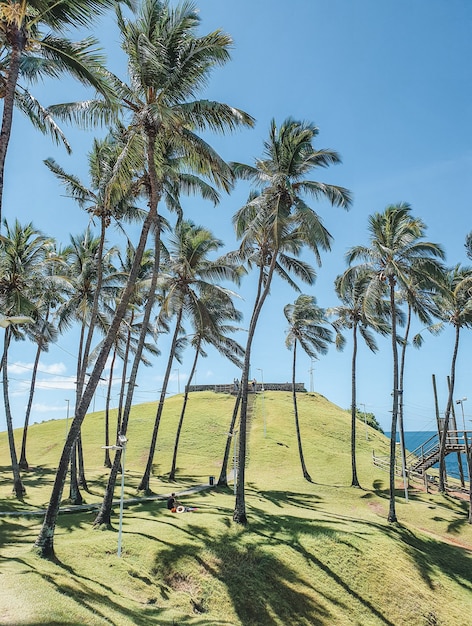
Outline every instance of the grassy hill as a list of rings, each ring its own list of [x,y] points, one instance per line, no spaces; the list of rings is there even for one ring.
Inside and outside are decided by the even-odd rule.
[[[467,502],[454,498],[425,492],[416,484],[406,504],[399,482],[397,506],[398,524],[388,524],[388,475],[372,465],[372,451],[388,455],[388,440],[372,429],[366,442],[364,426],[360,425],[358,443],[358,474],[363,489],[350,488],[350,415],[318,394],[299,394],[301,424],[306,462],[314,483],[304,481],[299,464],[290,393],[268,392],[255,396],[252,414],[247,475],[247,511],[250,523],[245,529],[232,523],[234,500],[231,484],[227,490],[209,489],[179,498],[199,510],[179,515],[168,513],[162,500],[127,505],[124,513],[122,558],[116,556],[118,517],[114,530],[93,530],[94,511],[60,515],[55,542],[57,562],[40,560],[31,548],[43,518],[0,516],[0,623],[7,625],[163,625],[302,626],[323,625],[466,626],[472,624],[472,528],[467,521]],[[167,400],[159,436],[151,487],[156,494],[182,491],[196,484],[208,484],[209,476],[218,476],[234,399],[226,395],[204,392],[191,394],[181,445],[176,483],[167,482],[182,395]],[[65,419],[31,426],[28,459],[32,469],[23,475],[27,493],[23,503],[12,498],[6,434],[0,433],[0,510],[22,512],[46,506],[65,433]],[[156,404],[136,405],[130,423],[125,476],[125,497],[133,497],[145,464]],[[82,494],[88,503],[100,502],[108,474],[103,465],[103,413],[93,413],[85,419],[83,437],[89,493]]]

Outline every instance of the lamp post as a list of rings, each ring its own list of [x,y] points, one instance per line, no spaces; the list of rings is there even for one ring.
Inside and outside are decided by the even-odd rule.
[[[261,372],[261,381],[262,401],[263,425],[264,433],[264,439],[266,436],[266,422],[265,405],[264,390],[265,392],[264,385],[263,369],[259,368],[256,369]]]
[[[359,406],[362,406],[364,410],[363,411],[364,415],[365,431],[365,436],[367,442],[368,440],[368,433],[366,417],[366,408],[364,403],[363,403]]]
[[[66,420],[65,439],[67,439],[68,429],[69,410],[69,405],[70,401],[69,399],[65,399],[66,403],[67,403]]]
[[[237,442],[238,430],[233,430],[233,432],[228,432],[227,435],[233,438],[233,479],[234,485],[233,487],[234,495],[236,495],[237,485]]]
[[[461,406],[461,410],[463,422],[463,425],[464,433],[466,429],[465,424],[464,411],[463,402],[467,401],[467,397],[464,397],[461,399],[456,400],[456,404],[460,404]]]
[[[180,393],[180,373],[178,368],[177,368],[173,370],[177,372],[178,391],[179,395]]]
[[[310,381],[309,390],[310,388],[310,393],[314,393],[313,377],[314,365],[313,367],[314,359],[311,359],[310,370],[309,368]]]
[[[120,506],[119,523],[118,539],[117,556],[121,558],[122,548],[122,530],[123,516],[124,494],[124,486],[125,464],[125,457],[127,440],[126,436],[120,433],[118,436],[118,441],[120,445],[106,446],[102,446],[103,449],[122,450],[121,469],[122,469],[121,484]]]

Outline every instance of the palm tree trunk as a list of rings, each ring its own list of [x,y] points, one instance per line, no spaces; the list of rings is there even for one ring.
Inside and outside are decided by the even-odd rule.
[[[393,395],[392,418],[391,429],[390,452],[389,485],[389,505],[388,522],[397,522],[395,507],[395,477],[396,455],[396,436],[397,428],[399,380],[398,365],[397,335],[396,328],[396,309],[395,298],[394,279],[390,278],[390,305],[392,324],[392,331],[391,335],[393,362]]]
[[[398,428],[400,436],[400,442],[403,478],[405,482],[405,495],[408,500],[408,480],[406,464],[406,452],[404,426],[404,401],[403,386],[405,366],[407,345],[411,323],[412,306],[408,304],[407,324],[405,329],[404,340],[401,351],[399,381],[399,388],[400,392],[399,401],[399,405]]]
[[[352,358],[351,381],[351,457],[352,477],[351,486],[356,487],[360,487],[357,473],[356,452],[356,437],[357,415],[356,374],[357,348],[358,347],[357,340],[357,324],[354,324],[353,329],[353,351]]]
[[[3,109],[2,122],[0,134],[0,226],[2,222],[3,191],[4,185],[4,175],[6,156],[10,138],[12,125],[14,105],[14,97],[19,73],[21,54],[26,42],[26,37],[23,30],[11,25],[8,31],[7,37],[11,45],[11,50],[9,60],[7,80],[5,84],[5,91],[3,99]]]
[[[178,313],[176,324],[165,374],[164,378],[153,429],[147,463],[143,476],[138,487],[138,491],[143,491],[147,494],[150,493],[149,483],[153,464],[158,433],[161,418],[164,406],[167,386],[171,371],[177,343],[183,312],[183,307],[181,307]]]
[[[233,514],[233,521],[245,525],[247,521],[245,499],[245,472],[247,441],[247,417],[248,395],[248,382],[250,365],[251,351],[252,344],[259,316],[266,298],[270,291],[270,287],[277,260],[277,251],[274,250],[264,286],[262,290],[263,280],[263,268],[261,268],[259,278],[257,295],[250,323],[241,380],[241,403],[240,426],[237,485],[236,490],[235,508]]]
[[[292,368],[292,394],[294,409],[295,424],[299,454],[303,476],[308,482],[312,482],[311,477],[306,467],[302,446],[302,442],[299,422],[297,401],[296,394],[296,359],[297,341],[295,338],[294,344]]]
[[[105,448],[104,467],[111,468],[112,466],[109,448],[110,442],[109,434],[110,432],[110,403],[113,378],[114,367],[116,358],[116,348],[113,352],[113,355],[110,367],[109,377],[107,389],[107,393],[105,409]]]
[[[76,409],[66,441],[60,458],[52,492],[41,530],[36,540],[35,545],[40,555],[44,558],[52,558],[54,554],[54,535],[58,512],[67,472],[67,467],[73,445],[80,429],[106,363],[107,357],[116,338],[122,320],[125,315],[130,298],[133,293],[150,228],[157,215],[157,204],[151,206],[142,228],[139,241],[127,283],[117,308],[113,319],[94,366],[86,388]]]
[[[34,394],[36,377],[41,353],[41,343],[39,340],[35,358],[32,374],[28,402],[26,410],[23,431],[21,451],[19,464],[19,468],[27,470],[29,467],[27,460],[26,454],[27,436],[32,405]]]
[[[4,403],[10,454],[12,466],[13,480],[13,491],[17,499],[22,499],[25,493],[25,489],[21,479],[15,444],[11,410],[9,401],[8,384],[8,370],[7,366],[8,356],[8,349],[11,337],[11,331],[7,326],[4,336],[4,348],[2,362],[2,374]]]
[[[156,288],[160,262],[160,229],[156,223],[155,230],[156,228],[154,243],[155,247],[154,254],[154,266],[144,312],[140,335],[133,362],[130,374],[125,405],[123,415],[121,422],[121,434],[126,436],[137,375],[141,359],[155,298]],[[121,466],[121,456],[122,450],[117,450],[115,456],[102,503],[100,509],[94,522],[95,526],[104,524],[109,528],[111,525],[111,518],[113,497],[118,471]]]
[[[196,347],[194,360],[185,389],[182,408],[179,420],[175,441],[171,469],[169,475],[169,480],[175,480],[176,465],[179,442],[188,399],[189,392],[189,388],[195,372],[198,360],[201,342],[201,339],[199,339]]]
[[[235,434],[234,430],[240,405],[242,392],[242,388],[240,384],[238,391],[230,425],[226,442],[224,456],[219,478],[217,482],[217,486],[222,487],[227,487],[227,471],[232,442]],[[236,466],[234,469],[234,481],[236,481]]]
[[[83,499],[80,492],[78,483],[77,472],[77,438],[72,448],[70,459],[70,486],[69,499],[71,503],[75,505],[79,505],[83,503]]]
[[[123,409],[123,402],[125,393],[126,385],[127,373],[127,369],[129,358],[129,353],[131,341],[131,325],[134,318],[133,314],[128,330],[124,356],[123,357],[123,367],[121,384],[118,407],[117,414],[117,436],[121,431],[121,425]]]
[[[439,491],[443,493],[446,491],[446,478],[445,455],[446,445],[448,433],[449,421],[452,406],[455,381],[455,372],[460,336],[460,326],[456,324],[455,340],[451,365],[451,373],[448,398],[442,432],[441,435],[439,455]]]

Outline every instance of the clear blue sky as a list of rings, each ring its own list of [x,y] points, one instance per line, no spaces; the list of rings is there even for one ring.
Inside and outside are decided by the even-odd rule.
[[[318,180],[343,185],[353,191],[354,203],[350,213],[323,203],[316,206],[334,240],[332,252],[324,254],[316,285],[305,292],[315,295],[321,307],[337,305],[332,280],[345,269],[344,255],[349,246],[367,243],[367,217],[393,203],[407,201],[428,226],[427,239],[444,245],[448,264],[467,263],[464,247],[465,235],[472,230],[470,190],[472,179],[472,5],[469,0],[357,0],[255,0],[199,0],[203,32],[221,27],[235,38],[231,63],[216,71],[204,97],[213,98],[244,109],[257,119],[256,128],[210,139],[225,159],[250,162],[261,154],[271,118],[279,122],[289,116],[316,123],[320,130],[317,147],[336,149],[344,162],[318,174]],[[35,226],[66,245],[70,233],[77,234],[87,226],[87,216],[69,199],[41,161],[52,155],[65,169],[87,179],[87,156],[93,134],[67,129],[75,153],[70,157],[37,132],[16,113],[7,165],[4,209],[7,220],[33,221]],[[435,426],[431,377],[437,375],[440,407],[445,408],[453,338],[449,331],[438,338],[428,337],[421,351],[410,349],[406,368],[405,415],[407,430],[433,430]],[[253,351],[251,375],[269,382],[289,381],[291,376],[291,355],[284,345],[286,324],[282,309],[298,295],[277,281],[263,313]],[[43,357],[32,421],[65,417],[67,402],[73,410],[76,336],[64,336]],[[389,430],[391,402],[391,358],[389,341],[380,341],[381,350],[375,355],[359,347],[358,402]],[[313,388],[343,408],[350,406],[351,344],[340,354],[334,348],[314,363]],[[246,199],[248,188],[242,185],[216,209],[197,199],[186,200],[187,216],[196,222],[208,226],[225,242],[225,251],[237,247],[230,218]],[[11,387],[15,425],[22,423],[26,401],[25,385],[33,359],[33,348],[25,343],[12,348]],[[467,421],[472,419],[472,369],[469,357],[472,344],[470,333],[464,332],[458,360],[456,397],[471,396],[464,406]],[[232,381],[240,372],[212,352],[198,365],[197,382],[211,384]],[[105,19],[97,31],[109,56],[109,68],[125,77],[125,70],[112,17]],[[85,94],[69,81],[36,86],[31,90],[45,104],[78,99]],[[162,358],[140,375],[135,402],[156,400],[166,360]],[[176,364],[169,392],[183,391],[192,355],[188,353],[183,364]],[[247,276],[240,289],[246,325],[254,292],[254,280]],[[297,379],[310,388],[310,360],[300,354]],[[97,390],[95,408],[103,408],[104,390]],[[160,346],[165,356],[166,343]]]

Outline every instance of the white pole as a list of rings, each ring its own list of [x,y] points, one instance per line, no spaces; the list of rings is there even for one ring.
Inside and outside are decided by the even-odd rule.
[[[265,402],[264,391],[265,393],[264,384],[263,369],[259,368],[257,370],[261,372],[261,380],[262,388],[261,386],[262,394],[262,407],[263,419],[264,439],[266,436],[266,432],[267,430],[266,423]]]
[[[237,483],[237,439],[238,431],[234,431],[233,434],[233,440],[234,458],[233,462],[234,466],[233,472],[234,490],[234,495],[236,495]]]
[[[365,433],[366,441],[368,441],[368,433],[366,417],[366,411],[365,404],[361,404],[362,407],[363,405],[364,411],[364,415],[365,429]]]
[[[120,509],[119,525],[118,540],[118,546],[117,553],[118,557],[121,557],[122,547],[122,532],[123,514],[124,492],[125,461],[126,446],[127,438],[123,435],[120,434],[118,437],[122,452],[122,469],[121,486]]]
[[[65,399],[65,400],[67,403],[66,421],[65,438],[66,439],[67,439],[68,429],[69,409],[69,405],[70,401],[69,399]]]

